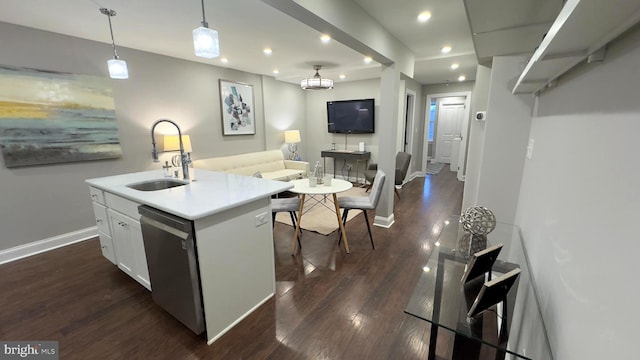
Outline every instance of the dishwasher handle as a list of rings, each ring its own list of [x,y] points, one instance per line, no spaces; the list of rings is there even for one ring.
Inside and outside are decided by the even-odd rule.
[[[165,224],[156,220],[143,216],[140,218],[141,224],[146,224],[168,233],[172,235],[181,239],[183,243],[183,247],[186,251],[186,246],[185,241],[189,239],[191,234],[172,227]]]

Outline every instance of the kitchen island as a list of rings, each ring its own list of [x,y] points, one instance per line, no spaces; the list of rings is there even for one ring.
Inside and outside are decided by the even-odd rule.
[[[292,188],[290,183],[217,172],[197,170],[197,180],[191,181],[173,180],[187,184],[159,190],[149,191],[136,190],[130,186],[156,180],[163,180],[163,171],[148,171],[85,180],[89,184],[103,254],[120,268],[149,289],[153,290],[153,280],[149,278],[137,209],[138,205],[145,205],[194,222],[196,252],[204,313],[206,337],[210,344],[275,294],[275,276],[270,204],[270,196]]]

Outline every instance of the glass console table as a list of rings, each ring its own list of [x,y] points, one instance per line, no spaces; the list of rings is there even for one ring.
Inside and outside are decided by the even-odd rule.
[[[498,223],[496,227],[486,238],[486,244],[478,244],[475,238],[472,242],[468,233],[462,231],[457,215],[446,222],[428,262],[424,268],[405,310],[406,313],[431,323],[428,360],[443,359],[463,360],[480,359],[518,359],[553,360],[547,338],[520,233],[516,226],[502,223]],[[471,254],[479,248],[490,246],[503,243],[503,247],[492,269],[491,274],[493,278],[516,268],[521,270],[518,278],[501,302],[472,317],[468,317],[467,313],[486,279],[482,277],[463,285],[461,279]],[[450,338],[454,341],[438,341],[439,336]]]

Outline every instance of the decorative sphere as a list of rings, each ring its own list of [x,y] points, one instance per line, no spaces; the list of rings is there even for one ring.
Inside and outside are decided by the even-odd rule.
[[[496,221],[494,214],[486,207],[476,206],[467,208],[461,215],[460,221],[464,230],[476,235],[484,235],[488,234],[495,229]]]

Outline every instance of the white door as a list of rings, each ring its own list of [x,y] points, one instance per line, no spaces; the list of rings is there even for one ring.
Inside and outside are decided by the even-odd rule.
[[[464,100],[450,103],[443,99],[439,105],[437,121],[436,152],[436,161],[440,163],[449,163],[453,162],[452,155],[454,151],[457,156],[458,152],[453,150],[454,138],[460,141],[465,110]],[[459,147],[459,141],[456,142]]]

